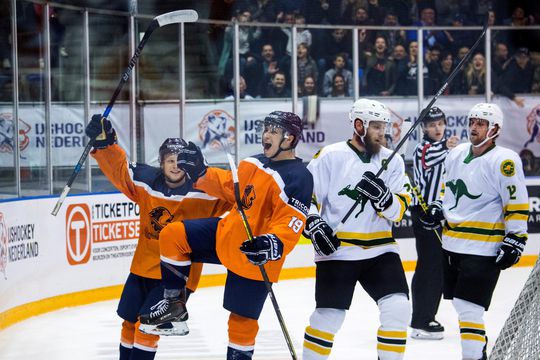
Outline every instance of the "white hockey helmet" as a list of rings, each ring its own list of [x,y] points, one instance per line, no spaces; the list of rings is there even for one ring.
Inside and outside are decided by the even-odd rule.
[[[385,105],[378,101],[365,98],[363,98],[354,102],[349,114],[349,118],[354,130],[354,123],[356,119],[360,119],[363,123],[364,127],[367,129],[371,121],[380,121],[390,123],[391,119],[391,115],[389,110]]]
[[[479,103],[472,107],[468,115],[468,120],[475,118],[485,120],[489,122],[488,129],[488,135],[494,127],[498,124],[499,130],[495,134],[486,137],[486,139],[479,144],[473,146],[479,147],[489,140],[494,138],[499,135],[503,125],[503,114],[499,106],[495,104],[491,103]]]

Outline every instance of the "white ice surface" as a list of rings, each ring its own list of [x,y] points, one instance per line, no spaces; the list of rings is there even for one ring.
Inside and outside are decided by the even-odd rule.
[[[117,301],[106,301],[84,306],[64,309],[35,317],[14,325],[0,332],[0,360],[53,359],[59,360],[68,359],[88,360],[95,359],[116,359],[121,321],[115,313]],[[190,335],[183,337],[169,337],[161,339],[156,359],[224,359],[227,343],[227,312],[221,307],[223,287],[199,289],[188,302]],[[361,288],[357,287],[353,304],[340,331],[336,336],[331,359],[348,360],[376,360],[376,332],[378,325],[378,311],[376,305]],[[283,281],[275,285],[274,290],[299,359],[301,359],[303,332],[314,306],[314,279]],[[461,359],[457,316],[450,302],[443,299],[437,318],[446,328],[444,340],[432,341],[408,339],[405,359],[424,360]],[[532,268],[511,268],[502,272],[491,306],[485,317],[490,350]],[[291,359],[272,305],[268,299],[261,317],[254,359]],[[406,273],[410,282],[412,273]]]

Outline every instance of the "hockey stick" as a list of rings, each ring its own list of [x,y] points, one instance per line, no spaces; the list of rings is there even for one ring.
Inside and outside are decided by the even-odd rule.
[[[253,234],[250,226],[242,206],[239,186],[238,171],[234,160],[229,150],[229,145],[223,143],[228,141],[225,139],[221,142],[224,146],[231,171],[233,179],[234,193],[237,208],[249,241],[253,241]],[[277,317],[291,356],[293,360],[297,359],[296,353],[277,301],[267,274],[264,265],[258,265]]]
[[[189,22],[196,22],[199,16],[195,10],[178,10],[154,17],[150,24],[146,30],[143,37],[130,60],[127,68],[122,75],[119,83],[102,115],[102,121],[108,117],[116,100],[124,85],[130,77],[132,70],[137,62],[140,55],[144,47],[154,30],[169,24]],[[84,150],[64,188],[56,204],[51,213],[55,217],[68,194],[75,179],[81,170],[84,163],[96,139],[94,138],[89,140]]]
[[[448,77],[445,82],[425,108],[421,111],[420,115],[398,144],[390,155],[386,160],[386,162],[377,172],[374,176],[379,177],[393,158],[408,139],[409,137],[416,128],[424,119],[435,102],[445,90],[461,69],[464,63],[470,58],[484,36],[487,30],[487,17],[480,35],[474,44]],[[333,232],[334,237],[335,236],[361,202],[364,196],[360,195]]]

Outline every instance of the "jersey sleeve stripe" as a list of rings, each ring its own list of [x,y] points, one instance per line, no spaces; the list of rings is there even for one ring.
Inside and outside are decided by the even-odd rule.
[[[529,208],[529,204],[525,203],[520,203],[522,204],[507,204],[503,209],[506,214],[506,212],[515,211],[521,211],[521,212],[525,211],[528,213]]]

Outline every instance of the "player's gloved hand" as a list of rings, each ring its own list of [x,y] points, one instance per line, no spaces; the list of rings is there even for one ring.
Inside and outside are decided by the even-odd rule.
[[[85,132],[88,137],[95,140],[93,146],[96,149],[102,149],[113,144],[117,143],[117,138],[116,133],[111,123],[108,119],[102,117],[101,114],[94,114],[85,129]]]
[[[195,182],[201,177],[205,175],[208,167],[208,164],[200,148],[192,142],[190,141],[187,146],[179,150],[177,157],[177,166],[187,173],[190,179]]]
[[[340,244],[341,243],[339,239],[333,235],[333,231],[329,225],[319,216],[314,214],[312,214],[307,217],[305,227],[303,233],[305,237],[310,239],[313,244],[315,250],[318,255],[329,255],[336,251]]]
[[[438,224],[445,219],[443,211],[442,200],[436,200],[429,204],[426,216],[426,218],[430,218],[433,223]]]
[[[422,212],[421,217],[420,215],[418,219],[420,222],[422,227],[427,230],[435,230],[441,227],[441,222],[439,221],[435,221],[432,216],[429,213],[425,212],[427,213]]]
[[[503,240],[501,245],[498,251],[497,256],[495,262],[501,270],[507,269],[518,262],[525,247],[526,238],[517,236],[513,234],[507,234]]]
[[[269,261],[279,260],[282,256],[283,252],[283,243],[275,234],[265,234],[253,237],[252,241],[248,240],[244,241],[239,250],[246,255],[249,261],[255,265],[262,265]]]
[[[366,171],[362,176],[361,181],[356,185],[355,189],[361,193],[364,196],[370,199],[372,205],[377,212],[381,212],[385,210],[390,207],[393,201],[393,197],[389,189],[385,184],[383,180],[375,176],[375,174],[370,171]]]

